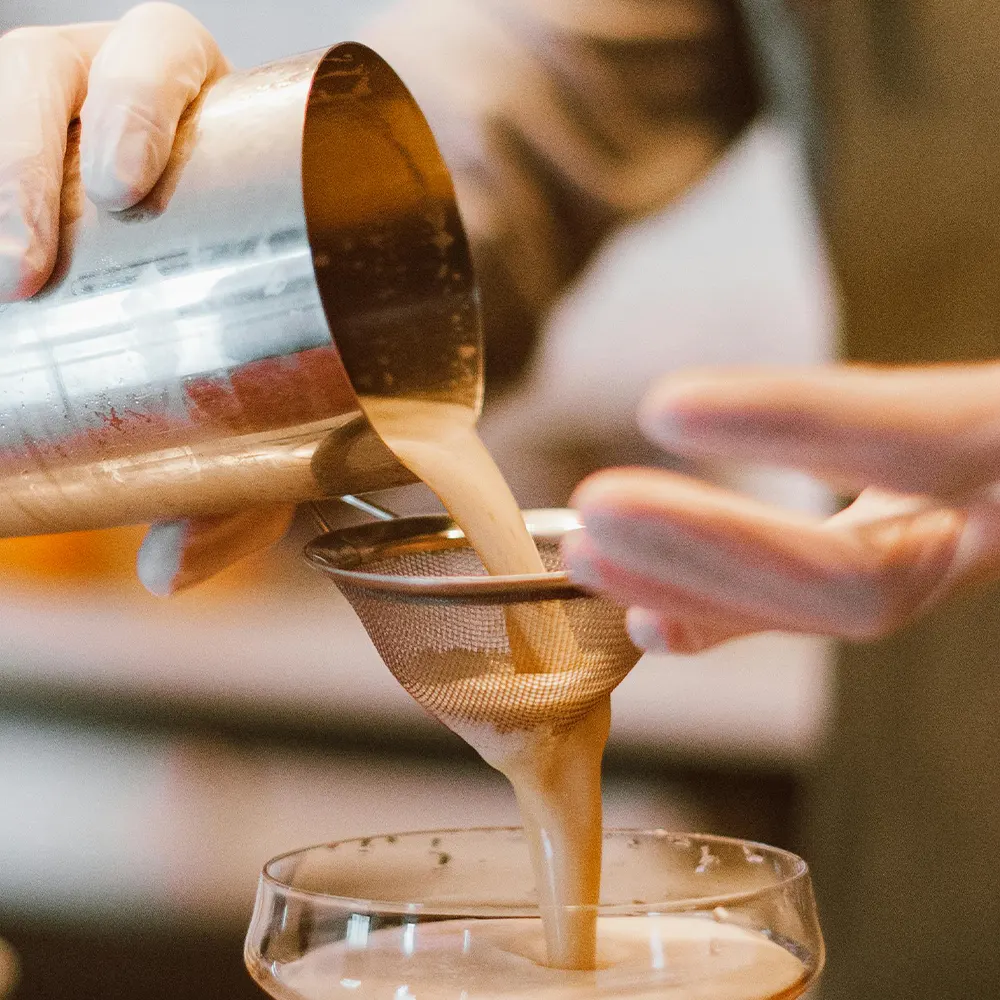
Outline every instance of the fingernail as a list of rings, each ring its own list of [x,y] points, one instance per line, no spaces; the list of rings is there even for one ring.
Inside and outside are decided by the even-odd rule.
[[[689,376],[680,385],[675,381],[655,388],[644,398],[639,407],[638,422],[642,431],[652,440],[666,447],[681,446],[686,442],[699,439],[708,433],[710,437],[713,431],[711,418],[706,424],[706,417],[711,414],[711,407],[707,411],[704,402],[699,400],[698,382],[693,382]]]
[[[630,637],[637,648],[653,653],[666,653],[670,652],[668,643],[661,633],[659,618],[652,612],[644,608],[632,607],[627,614],[627,626]]]
[[[703,384],[688,381],[684,384],[653,391],[640,405],[638,419],[640,429],[652,441],[669,450],[675,450],[683,454],[692,449],[702,450],[708,448],[736,446],[754,440],[761,430],[760,415],[741,407],[721,401],[712,392],[706,395]],[[782,434],[782,427],[769,427],[768,434]]]
[[[597,590],[601,588],[602,582],[600,574],[590,557],[578,546],[567,546],[564,550],[564,557],[573,583],[588,590]]]
[[[625,519],[620,513],[609,513],[599,510],[589,509],[586,513],[586,530],[588,535],[595,543],[599,544],[617,536],[620,532],[621,526]]]
[[[0,302],[16,301],[31,296],[42,287],[51,270],[51,262],[46,260],[46,249],[40,232],[48,232],[52,221],[37,192],[24,191],[17,185],[4,184],[0,189]]]
[[[649,575],[651,568],[654,576],[662,575],[670,557],[674,555],[673,548],[675,540],[671,537],[668,525],[649,523],[648,519],[633,517],[619,513],[596,512],[588,512],[586,529],[594,550],[603,558],[630,572]]]
[[[97,123],[91,127],[97,135],[103,135],[99,145],[88,144],[81,163],[81,172],[87,191],[93,199],[112,211],[120,211],[131,207],[141,200],[149,184],[153,153],[151,137],[146,129],[136,127],[133,123],[127,121],[116,129]]]
[[[24,287],[26,283],[25,276],[26,267],[25,263],[26,251],[20,243],[14,240],[0,239],[0,302],[13,302],[25,297]]]
[[[641,404],[638,414],[638,423],[641,431],[648,439],[668,449],[673,446],[678,446],[684,442],[686,435],[683,423],[674,411],[650,399]]]
[[[153,525],[149,530],[137,555],[137,574],[141,582],[150,593],[159,597],[169,597],[182,588],[181,571],[186,530],[186,522],[179,521]]]

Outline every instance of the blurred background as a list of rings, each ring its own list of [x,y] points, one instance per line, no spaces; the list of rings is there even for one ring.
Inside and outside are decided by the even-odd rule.
[[[279,547],[170,602],[149,598],[133,578],[141,529],[0,542],[0,934],[20,955],[20,998],[235,997],[260,995],[242,970],[241,943],[262,861],[283,850],[346,836],[441,826],[517,822],[505,783],[399,690],[334,588],[303,566],[298,554],[314,529],[304,517]],[[719,363],[819,363],[842,353],[862,359],[911,360],[988,352],[984,338],[951,351],[940,297],[892,294],[886,250],[906,227],[883,206],[895,172],[914,184],[912,204],[928,195],[911,157],[918,116],[904,85],[912,66],[890,46],[884,77],[875,79],[875,123],[851,110],[866,99],[851,55],[843,58],[828,125],[844,140],[826,149],[824,202],[814,207],[802,140],[818,123],[803,112],[806,86],[793,72],[793,40],[770,14],[775,4],[748,3],[752,23],[779,42],[770,73],[772,95],[688,186],[608,225],[541,313],[534,352],[490,397],[483,432],[524,506],[562,505],[581,475],[610,463],[663,460],[646,449],[633,426],[633,409],[653,376],[686,366]],[[914,744],[928,751],[951,723],[943,717],[921,729],[918,698],[906,699],[907,730],[891,709],[919,687],[924,641],[847,654],[811,638],[764,635],[694,658],[646,657],[616,693],[607,785],[607,823],[696,829],[759,839],[815,855],[832,939],[831,996],[866,953],[844,928],[881,911],[857,903],[859,887],[898,898],[916,863],[879,852],[932,807],[920,797],[942,787],[908,766]],[[368,22],[389,7],[387,0],[244,0],[182,0],[210,28],[237,67],[369,33]],[[3,0],[0,31],[22,24],[114,18],[130,5],[112,0]],[[756,495],[805,510],[824,511],[831,501],[815,484],[777,473],[700,470]],[[818,43],[822,52],[845,51],[862,21],[878,39],[901,37],[898,23],[844,13]],[[959,996],[918,986],[919,966],[900,961],[894,983],[910,983],[910,996]],[[883,152],[881,180],[856,155],[866,142]],[[933,688],[939,695],[953,657],[938,644]],[[836,220],[830,247],[820,238],[819,211]],[[841,293],[835,306],[829,258],[835,259]],[[940,338],[906,334],[940,322]],[[392,501],[411,509],[426,501],[419,493]],[[875,216],[881,228],[869,239],[863,224]],[[875,775],[879,738],[889,754]],[[401,72],[423,101],[422,80]],[[920,938],[939,957],[940,937]],[[851,860],[869,845],[869,867]],[[888,301],[907,319],[887,320]],[[970,605],[962,622],[982,617]]]

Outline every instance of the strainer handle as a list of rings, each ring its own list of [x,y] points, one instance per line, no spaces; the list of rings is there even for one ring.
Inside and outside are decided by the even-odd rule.
[[[376,520],[383,521],[392,521],[397,519],[397,515],[393,512],[354,495],[345,495],[340,498],[342,502],[362,512],[367,514]]]
[[[354,495],[346,495],[339,498],[344,504],[368,515],[378,521],[392,521],[397,519],[397,514]],[[325,532],[330,532],[331,528],[319,503],[314,501],[309,505],[312,513],[320,528]]]

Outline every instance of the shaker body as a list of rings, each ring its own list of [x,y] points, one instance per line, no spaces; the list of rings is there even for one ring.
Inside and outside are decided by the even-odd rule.
[[[182,120],[169,167],[153,192],[135,208],[118,214],[98,210],[83,194],[78,165],[78,137],[71,132],[63,196],[63,236],[56,273],[33,300],[0,307],[0,536],[40,534],[223,513],[253,504],[300,501],[393,486],[413,481],[370,426],[358,395],[435,398],[479,409],[482,389],[481,341],[475,282],[450,179],[420,110],[390,68],[370,49],[351,43],[226,76],[203,94]]]

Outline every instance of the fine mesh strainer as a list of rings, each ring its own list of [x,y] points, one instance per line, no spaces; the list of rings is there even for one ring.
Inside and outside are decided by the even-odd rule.
[[[457,525],[445,515],[402,518],[327,533],[306,546],[306,560],[332,577],[356,612],[382,658],[400,683],[423,707],[448,724],[485,724],[502,733],[544,727],[551,732],[565,730],[583,718],[622,681],[641,656],[627,635],[624,609],[573,586],[560,557],[560,542],[567,533],[581,527],[577,516],[569,510],[526,511],[525,520],[548,573],[519,576],[489,576]],[[506,625],[510,611],[533,623],[531,644],[563,667],[548,672],[516,673]]]

